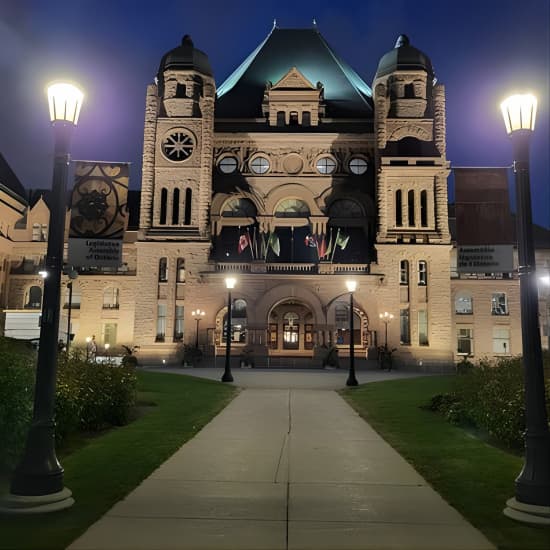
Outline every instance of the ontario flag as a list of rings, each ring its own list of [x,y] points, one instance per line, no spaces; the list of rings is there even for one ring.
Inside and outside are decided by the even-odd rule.
[[[240,254],[251,244],[249,235],[247,234],[241,234],[239,239],[238,246],[238,253]]]

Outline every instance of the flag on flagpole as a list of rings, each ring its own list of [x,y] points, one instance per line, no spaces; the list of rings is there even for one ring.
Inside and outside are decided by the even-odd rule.
[[[243,234],[239,236],[238,249],[238,253],[241,254],[246,248],[246,247],[250,245],[250,239],[248,235],[247,234]]]
[[[309,234],[305,237],[305,246],[313,248],[317,248],[318,244],[316,236]]]
[[[338,233],[335,244],[341,248],[343,250],[345,249],[349,241],[350,237],[339,230]]]
[[[330,230],[330,235],[328,245],[326,249],[325,256],[326,257],[330,257],[333,247],[333,242],[332,227]]]
[[[327,254],[327,247],[325,235],[323,234],[320,238],[320,240],[318,237],[318,253],[319,259],[320,259],[324,258]]]
[[[253,242],[250,234],[249,227],[246,228],[247,233],[246,234],[248,238],[248,243],[250,247],[252,257],[253,261],[255,258],[253,244]]]
[[[278,235],[274,232],[271,232],[268,239],[268,249],[270,246],[276,256],[280,256],[280,243]]]
[[[260,239],[261,257],[265,260],[267,255],[268,247],[268,234],[263,232],[260,235]]]

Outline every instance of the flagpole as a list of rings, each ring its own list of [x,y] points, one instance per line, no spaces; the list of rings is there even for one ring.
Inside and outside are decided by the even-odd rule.
[[[294,228],[295,227],[291,226],[291,262],[294,262]]]
[[[250,235],[249,227],[247,226],[246,230],[247,232],[248,241],[251,252],[252,260],[256,259],[255,258],[254,251],[252,244],[252,241]]]
[[[331,264],[333,261],[333,260],[336,248],[337,248],[338,239],[340,232],[340,228],[338,228],[338,229],[335,241],[333,247],[331,259]]]

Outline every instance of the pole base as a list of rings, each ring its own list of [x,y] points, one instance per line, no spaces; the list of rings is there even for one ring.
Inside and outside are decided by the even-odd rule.
[[[346,384],[348,386],[358,386],[358,382],[356,378],[351,378],[351,377],[347,379]]]
[[[519,522],[543,525],[550,525],[550,506],[546,506],[526,504],[518,501],[514,498],[510,498],[506,503],[506,507],[503,511],[504,515]]]
[[[229,373],[224,373],[224,374],[221,379],[222,382],[232,382],[234,381],[233,376]]]
[[[75,502],[69,489],[63,488],[61,491],[51,494],[36,496],[25,496],[9,494],[4,496],[0,501],[0,514],[5,515],[23,515],[47,513],[62,510],[71,507]]]

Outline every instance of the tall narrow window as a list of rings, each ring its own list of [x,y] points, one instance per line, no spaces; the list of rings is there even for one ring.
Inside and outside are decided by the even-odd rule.
[[[168,279],[167,259],[166,257],[162,257],[159,261],[159,273],[158,278],[159,282],[166,282]]]
[[[292,126],[297,126],[298,124],[298,112],[290,112],[289,119],[289,125]]]
[[[429,346],[428,333],[428,315],[426,310],[419,310],[418,313],[418,323],[419,345],[422,346]]]
[[[175,97],[178,98],[185,98],[186,96],[186,88],[185,84],[179,83],[177,83],[176,88],[176,92]]]
[[[192,192],[191,188],[187,188],[186,190],[185,197],[185,204],[184,221],[184,225],[190,225],[191,223],[191,218],[192,196]]]
[[[311,113],[308,111],[304,111],[302,114],[302,126],[310,126],[311,124]]]
[[[103,309],[119,309],[119,289],[115,287],[108,287],[104,290],[103,297]]]
[[[409,308],[404,308],[400,310],[400,340],[401,344],[410,344],[410,331],[409,312]]]
[[[428,278],[427,275],[427,262],[423,260],[422,260],[418,262],[418,285],[425,286],[427,285]]]
[[[156,341],[161,341],[161,342],[165,340],[166,330],[166,304],[158,304],[157,315],[157,324],[156,337]]]
[[[401,227],[403,223],[402,216],[402,192],[401,190],[397,190],[395,194],[395,214],[396,226]]]
[[[175,312],[174,340],[179,341],[183,340],[184,332],[184,306],[180,305],[176,305]]]
[[[283,111],[278,111],[277,114],[277,126],[281,126],[279,127],[285,126],[286,123],[285,118],[285,112]]]
[[[161,199],[160,210],[159,223],[160,225],[164,225],[166,224],[167,212],[167,200],[168,192],[166,188],[162,188],[161,193]]]
[[[411,228],[415,226],[415,195],[414,190],[410,190],[409,192],[408,190],[408,224]]]
[[[421,226],[423,227],[427,227],[428,225],[427,208],[427,191],[423,190],[420,195],[420,206]]]
[[[177,270],[176,275],[177,279],[176,279],[178,283],[182,283],[185,282],[185,260],[182,258],[178,258],[177,263]]]
[[[408,285],[409,283],[409,262],[406,260],[401,260],[400,263],[400,284],[403,285]]]
[[[116,345],[117,337],[117,323],[107,323],[103,325],[102,330],[103,343],[112,346]]]
[[[180,193],[179,189],[175,188],[173,192],[172,215],[172,225],[177,225],[179,222],[179,209]]]
[[[468,355],[468,356],[473,354],[473,329],[469,328],[459,328],[457,334],[457,354],[462,355]]]

